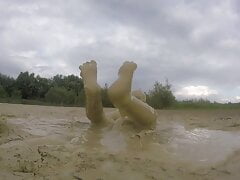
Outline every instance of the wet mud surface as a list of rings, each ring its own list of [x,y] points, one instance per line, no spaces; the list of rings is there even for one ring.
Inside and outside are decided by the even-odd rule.
[[[198,110],[176,111],[172,110],[158,111],[158,120],[156,130],[146,130],[142,131],[136,130],[127,125],[121,124],[110,125],[102,129],[91,126],[86,116],[83,108],[49,107],[40,106],[20,105],[0,104],[0,179],[73,179],[82,180],[135,179],[234,179],[240,179],[240,110],[209,110],[202,111]],[[111,112],[115,109],[105,109],[106,112]]]

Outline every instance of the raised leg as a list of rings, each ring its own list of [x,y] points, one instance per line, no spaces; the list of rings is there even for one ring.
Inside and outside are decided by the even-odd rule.
[[[118,108],[122,116],[126,116],[133,120],[144,128],[150,128],[154,126],[155,126],[157,116],[155,110],[151,107],[142,101],[135,97],[131,95],[131,86],[132,82],[133,74],[137,67],[137,66],[134,62],[130,62],[126,61],[121,67],[118,74],[119,76],[118,78],[112,85],[108,90],[108,93],[111,100],[114,105],[114,106]]]
[[[94,60],[85,63],[79,67],[81,71],[81,73],[80,74],[83,80],[85,93],[86,97],[86,114],[93,124],[104,124],[107,120],[105,115],[103,111],[101,95],[101,89],[99,85],[97,83],[97,65],[95,61]]]

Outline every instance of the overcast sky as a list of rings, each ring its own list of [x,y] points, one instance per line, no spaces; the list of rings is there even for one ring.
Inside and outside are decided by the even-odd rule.
[[[50,77],[59,73],[64,75],[71,74],[79,75],[79,65],[90,59],[95,59],[98,64],[98,78],[100,85],[106,83],[110,84],[116,79],[119,66],[126,60],[135,61],[138,65],[133,84],[134,89],[139,88],[145,91],[151,88],[155,81],[163,82],[166,77],[173,86],[174,93],[179,99],[184,98],[201,97],[223,102],[229,101],[236,102],[240,100],[240,1],[236,0],[135,0],[47,0],[36,1],[31,0],[0,0],[0,72],[15,77],[22,71],[33,72],[45,77]]]

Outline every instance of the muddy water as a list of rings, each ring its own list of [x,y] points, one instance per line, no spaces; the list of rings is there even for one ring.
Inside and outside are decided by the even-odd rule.
[[[33,135],[45,137],[53,136],[57,139],[71,135],[74,136],[69,143],[77,145],[81,144],[81,148],[95,148],[101,151],[116,154],[122,152],[127,153],[133,151],[142,151],[146,148],[149,152],[162,152],[163,150],[178,161],[187,161],[199,165],[215,163],[223,160],[232,153],[240,148],[240,132],[230,132],[219,130],[210,130],[202,128],[195,128],[191,130],[186,130],[182,124],[178,123],[171,123],[169,124],[159,123],[156,130],[152,131],[132,132],[128,132],[124,129],[120,129],[112,128],[112,126],[101,129],[91,127],[88,120],[84,119],[74,122],[82,128],[73,127],[74,123],[66,119],[58,119],[50,118],[52,119],[41,118],[37,119],[33,116],[27,120],[23,118],[16,118],[9,120],[9,123],[20,125],[24,131]],[[155,160],[159,158],[155,156],[153,157]]]
[[[171,140],[167,145],[171,153],[178,159],[185,161],[190,161],[194,163],[201,164],[209,164],[224,160],[228,156],[232,154],[232,153],[240,148],[240,132],[228,132],[220,130],[211,130],[200,128],[196,128],[189,131],[185,130],[184,126],[180,125],[176,125],[172,133],[173,136]]]
[[[230,132],[219,130],[210,130],[201,128],[197,128],[190,130],[186,130],[183,125],[174,122],[171,126],[166,129],[157,129],[149,134],[150,135],[144,133],[133,140],[129,141],[129,134],[125,134],[116,130],[112,130],[103,132],[101,137],[100,142],[107,151],[111,153],[124,152],[133,150],[137,150],[135,149],[129,148],[129,143],[134,144],[139,144],[138,150],[141,151],[145,149],[150,152],[160,152],[165,153],[173,158],[177,161],[189,162],[193,164],[198,166],[205,165],[210,165],[222,161],[240,148],[240,132]],[[162,157],[157,155],[153,157],[155,160]],[[150,136],[147,138],[143,136]],[[155,139],[154,136],[158,136]]]
[[[216,129],[195,127],[189,128],[184,119],[187,114],[181,115],[178,111],[166,116],[159,116],[156,130],[140,131],[135,130],[131,127],[120,125],[121,126],[110,125],[104,128],[99,128],[91,127],[90,123],[84,115],[84,109],[80,110],[77,108],[49,108],[34,106],[16,106],[17,112],[13,113],[5,105],[0,105],[7,109],[3,113],[14,114],[7,119],[7,123],[10,128],[9,135],[6,139],[5,143],[0,144],[0,175],[6,179],[34,179],[32,178],[60,179],[159,179],[238,179],[240,176],[239,166],[240,168],[240,132],[237,128],[233,131]],[[202,116],[198,116],[198,121],[201,121]],[[179,117],[184,120],[179,121]],[[217,117],[214,114],[210,116]],[[172,118],[173,115],[178,118]],[[194,115],[197,116],[196,111]]]

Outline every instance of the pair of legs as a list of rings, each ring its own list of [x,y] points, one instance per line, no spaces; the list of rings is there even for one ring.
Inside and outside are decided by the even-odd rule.
[[[156,114],[153,108],[149,106],[144,102],[144,98],[141,93],[136,91],[134,96],[131,92],[132,79],[134,71],[136,70],[137,66],[134,62],[130,62],[126,61],[120,68],[118,74],[118,79],[110,86],[108,90],[108,94],[110,99],[114,105],[119,111],[122,118],[128,118],[144,128],[151,128],[155,125],[156,121]],[[81,71],[80,74],[83,80],[86,97],[86,112],[87,116],[93,124],[104,124],[112,120],[107,118],[103,110],[101,98],[101,89],[97,82],[97,66],[96,62],[92,60],[92,61],[85,63],[79,67]]]

